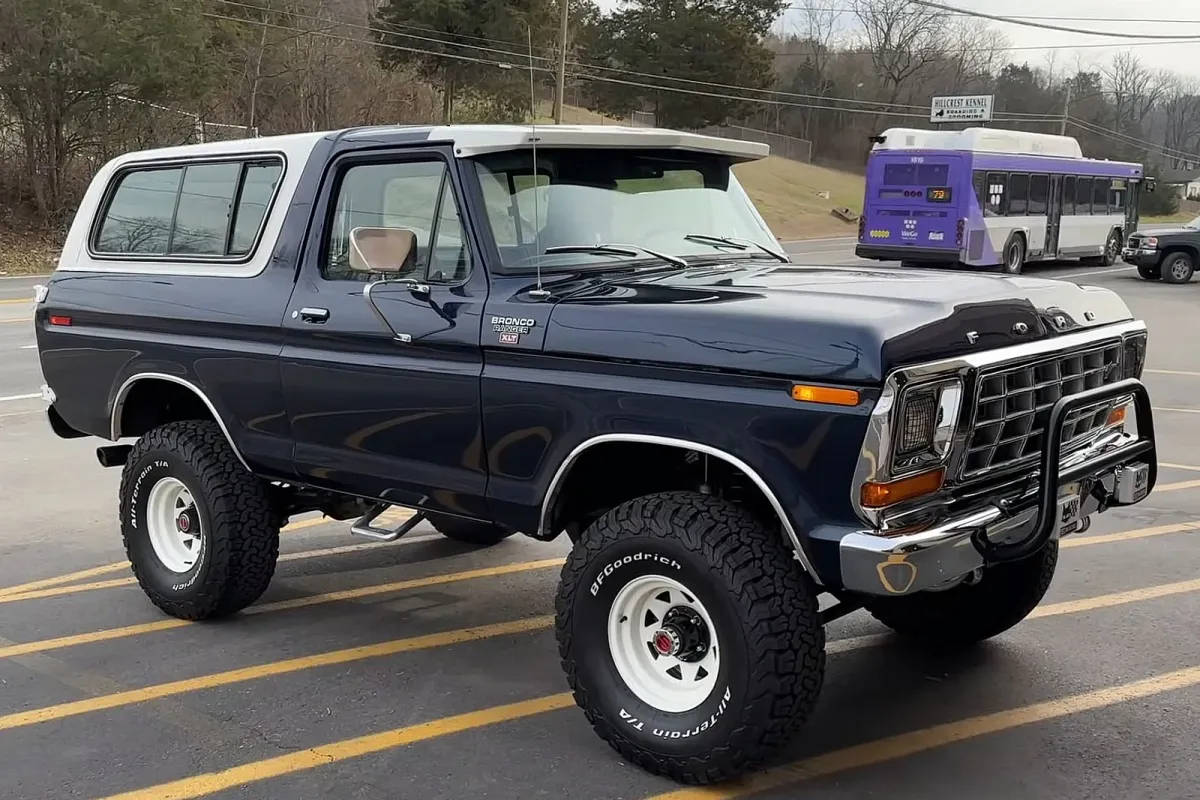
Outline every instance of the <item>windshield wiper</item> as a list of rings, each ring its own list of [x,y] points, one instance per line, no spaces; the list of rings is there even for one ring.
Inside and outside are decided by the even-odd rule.
[[[688,262],[681,257],[665,254],[636,245],[616,244],[599,244],[595,245],[564,245],[548,247],[544,250],[544,254],[573,253],[585,253],[636,256],[640,253],[645,253],[678,267],[685,268],[689,266]]]
[[[737,237],[725,237],[706,234],[689,234],[683,237],[687,240],[708,243],[717,243],[740,250],[745,250],[751,247],[757,248],[776,259],[784,263],[790,263],[790,258],[785,254],[773,250],[757,242]]]

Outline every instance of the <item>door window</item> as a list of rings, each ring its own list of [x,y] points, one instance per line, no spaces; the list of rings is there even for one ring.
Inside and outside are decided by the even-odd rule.
[[[431,282],[459,282],[470,274],[471,260],[457,201],[446,163],[439,159],[353,165],[342,174],[329,230],[328,244],[322,270],[325,279],[365,282],[386,278],[414,278]],[[351,234],[357,229],[374,229],[376,243],[396,240],[386,234],[409,230],[415,239],[415,253],[400,272],[370,273],[350,268]]]

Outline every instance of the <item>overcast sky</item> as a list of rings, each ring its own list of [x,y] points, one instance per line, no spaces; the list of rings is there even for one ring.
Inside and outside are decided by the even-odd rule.
[[[1001,23],[990,23],[1006,34],[1014,48],[1032,48],[1012,51],[1010,58],[1019,63],[1026,61],[1035,66],[1045,66],[1051,54],[1058,60],[1057,69],[1074,68],[1080,58],[1085,68],[1101,65],[1121,49],[1129,47],[1148,66],[1165,69],[1200,79],[1200,0],[1002,0],[937,0],[953,6],[987,12],[994,15],[1016,15],[1130,19],[1159,19],[1174,20],[1171,24],[1073,20],[1040,20],[1048,23],[1080,28],[1142,34],[1195,34],[1198,41],[1187,44],[1161,43],[1131,46],[1129,41],[1052,31]],[[799,13],[791,10],[780,22],[783,29],[800,21]],[[849,0],[828,0],[819,5],[830,8],[848,8]],[[602,8],[611,9],[619,5],[621,0],[597,0]],[[853,16],[848,13],[841,15],[847,28],[853,24]]]

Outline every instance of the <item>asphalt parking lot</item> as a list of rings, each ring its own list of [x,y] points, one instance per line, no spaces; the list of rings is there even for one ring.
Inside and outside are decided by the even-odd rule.
[[[623,763],[591,731],[567,694],[550,628],[554,587],[567,542],[544,544],[517,537],[485,551],[454,544],[423,526],[401,542],[386,545],[351,538],[346,525],[308,518],[294,521],[282,538],[283,558],[268,594],[246,613],[221,623],[188,624],[164,617],[140,594],[125,563],[116,518],[118,473],[96,465],[93,442],[57,440],[44,422],[30,316],[31,279],[0,279],[0,798],[331,798],[451,800],[553,798],[655,800],[903,798],[1195,798],[1200,779],[1195,743],[1200,732],[1200,432],[1200,282],[1178,287],[1146,282],[1120,263],[1106,270],[1074,266],[1031,269],[1030,273],[1114,288],[1151,327],[1147,381],[1154,401],[1161,468],[1157,490],[1139,506],[1100,515],[1086,534],[1066,540],[1049,597],[1028,621],[963,657],[922,653],[901,645],[862,611],[829,625],[829,672],[818,710],[784,761],[735,785],[685,790]],[[853,263],[852,242],[832,240],[789,246],[799,264]]]

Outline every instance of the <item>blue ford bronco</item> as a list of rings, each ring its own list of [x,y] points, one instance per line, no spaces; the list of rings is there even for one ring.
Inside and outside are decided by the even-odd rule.
[[[808,718],[824,682],[826,622],[861,608],[900,635],[935,643],[972,644],[1010,629],[1037,607],[1055,574],[1060,537],[1086,529],[1094,513],[1140,502],[1155,486],[1157,464],[1150,401],[1141,381],[1148,331],[1112,291],[1029,277],[792,265],[731,169],[767,154],[765,146],[673,131],[580,126],[389,126],[212,143],[121,155],[98,171],[79,208],[54,275],[38,291],[35,324],[50,426],[60,437],[97,437],[99,464],[121,470],[119,520],[132,571],[148,598],[166,614],[192,621],[234,614],[260,598],[275,572],[280,528],[294,515],[320,511],[364,536],[393,541],[424,521],[449,538],[486,547],[514,534],[572,541],[555,600],[557,643],[568,683],[595,732],[632,763],[685,784],[727,780],[769,759]],[[391,528],[379,518],[393,506],[416,514]]]

